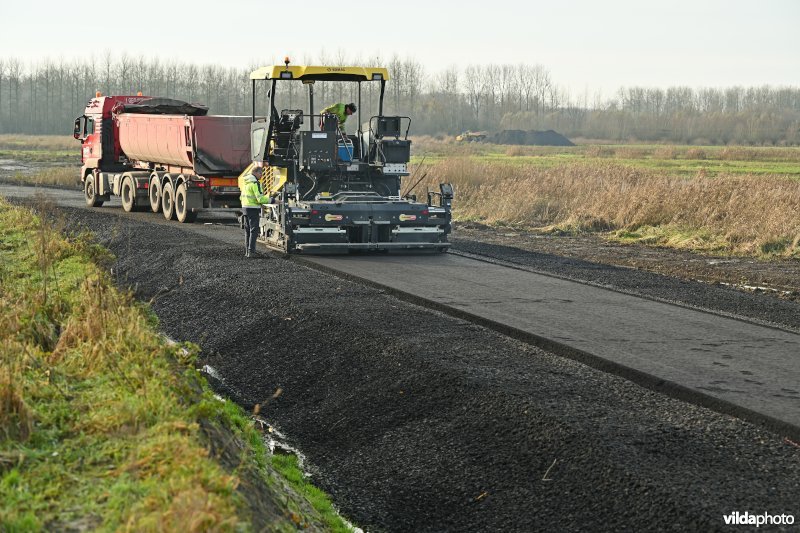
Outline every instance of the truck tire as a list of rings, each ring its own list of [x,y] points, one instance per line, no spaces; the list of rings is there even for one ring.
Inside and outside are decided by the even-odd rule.
[[[161,186],[160,181],[155,175],[150,181],[148,194],[149,196],[150,206],[152,213],[157,213],[161,211]]]
[[[175,205],[173,184],[169,181],[163,184],[162,192],[161,196],[162,212],[166,220],[171,220],[175,218]]]
[[[136,206],[136,190],[132,179],[126,177],[122,183],[120,193],[123,209],[127,212],[131,212],[135,210]]]
[[[184,223],[191,223],[195,221],[197,217],[197,212],[191,211],[188,207],[188,195],[186,183],[181,183],[178,187],[175,196],[175,213],[179,222]]]
[[[87,206],[92,207],[99,207],[103,205],[104,201],[102,197],[97,194],[95,188],[94,177],[92,174],[88,174],[84,179],[84,189],[85,199]]]

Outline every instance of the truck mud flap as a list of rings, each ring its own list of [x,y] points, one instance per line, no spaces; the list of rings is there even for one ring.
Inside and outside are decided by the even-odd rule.
[[[110,196],[113,192],[112,187],[112,183],[113,175],[105,172],[101,172],[98,176],[96,185],[96,189],[99,195],[104,196]]]
[[[203,209],[203,191],[199,189],[195,188],[188,188],[187,191],[186,206],[189,211],[199,211]]]

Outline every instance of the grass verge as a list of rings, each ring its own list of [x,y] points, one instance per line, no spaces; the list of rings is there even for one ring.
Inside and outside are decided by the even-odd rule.
[[[58,227],[0,199],[0,531],[18,531],[92,529],[117,530],[294,530],[298,528],[348,530],[338,515],[327,515],[324,494],[319,513],[274,470],[262,438],[247,415],[233,403],[216,399],[194,368],[195,346],[168,344],[157,332],[154,316],[128,294],[117,290],[103,268],[114,258],[84,235],[65,238]],[[52,206],[40,205],[42,210],[52,212]]]
[[[271,465],[301,494],[306,498],[320,515],[324,523],[333,531],[339,533],[348,532],[352,529],[344,523],[335,509],[328,495],[308,481],[299,464],[297,457],[293,455],[274,454],[271,459]]]

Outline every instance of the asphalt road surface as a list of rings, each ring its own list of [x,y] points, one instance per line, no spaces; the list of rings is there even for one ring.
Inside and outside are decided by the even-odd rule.
[[[180,225],[148,213],[124,214],[117,203],[95,210],[84,209],[80,193],[48,191],[71,227],[87,227],[116,254],[115,276],[153,306],[165,332],[173,338],[198,342],[203,348],[203,362],[216,369],[215,387],[248,408],[284,390],[263,412],[305,453],[315,480],[354,522],[371,530],[421,531],[466,530],[725,530],[723,515],[734,512],[798,514],[797,495],[800,485],[800,448],[786,437],[797,424],[797,335],[792,327],[796,308],[780,306],[779,327],[766,326],[748,297],[691,286],[688,292],[703,295],[711,313],[653,299],[669,299],[673,281],[653,276],[645,299],[632,296],[625,272],[598,265],[614,291],[531,271],[522,263],[510,266],[453,255],[328,256],[289,261],[267,252],[259,260],[243,261],[240,232],[229,215],[210,213],[194,225]],[[30,197],[34,189],[0,186],[0,195],[17,199]],[[731,319],[728,302],[715,311],[713,303],[734,301],[741,317]],[[569,357],[554,355],[532,345],[547,345]],[[581,359],[610,373],[570,360]],[[719,414],[739,410],[740,418]]]
[[[309,257],[308,261],[410,294],[434,300],[440,304],[528,334],[533,338],[554,341],[563,350],[594,357],[596,364],[613,363],[619,372],[632,369],[652,377],[651,383],[662,381],[681,386],[674,392],[695,393],[698,402],[724,402],[732,405],[731,414],[761,413],[789,427],[800,427],[800,335],[793,332],[631,295],[608,289],[454,254],[409,256],[335,256]]]

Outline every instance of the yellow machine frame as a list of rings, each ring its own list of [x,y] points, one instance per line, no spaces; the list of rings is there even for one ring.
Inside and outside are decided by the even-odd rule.
[[[297,80],[342,81],[358,81],[389,80],[389,74],[387,69],[378,67],[332,66],[302,66],[275,65],[261,67],[251,72],[250,80],[291,79]]]
[[[310,66],[288,65],[288,57],[286,64],[260,67],[250,73],[250,80],[269,80],[273,79],[288,80],[313,81],[386,81],[390,79],[388,69],[380,67],[334,66]],[[266,166],[261,181],[262,191],[267,195],[275,194],[285,185],[288,175],[287,169]],[[240,191],[243,187],[243,177],[251,172],[254,164],[250,164],[240,175],[238,180]]]

